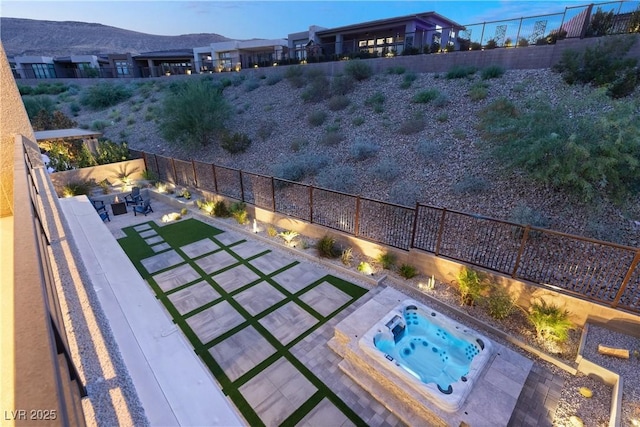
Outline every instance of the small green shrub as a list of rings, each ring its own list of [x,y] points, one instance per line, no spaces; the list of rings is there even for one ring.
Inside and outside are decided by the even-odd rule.
[[[37,96],[24,96],[23,101],[28,117],[33,120],[42,110],[50,114],[55,110],[55,106],[54,102],[51,97],[43,95]]]
[[[331,83],[331,93],[337,96],[343,96],[353,91],[355,84],[353,77],[347,75],[338,76],[334,77]]]
[[[563,342],[567,340],[569,330],[573,328],[572,323],[568,320],[569,312],[560,308],[553,304],[548,304],[545,300],[541,300],[532,304],[529,310],[528,319],[532,323],[536,330],[537,338],[544,341],[548,340],[551,341]]]
[[[246,80],[244,84],[245,93],[246,92],[250,92],[260,87],[260,81],[254,78],[249,78],[251,79]]]
[[[351,264],[353,260],[353,252],[351,247],[350,247],[343,250],[341,256],[341,262],[346,266],[351,266]]]
[[[104,109],[118,104],[126,100],[132,96],[132,91],[127,87],[121,84],[99,83],[85,88],[80,98],[81,104],[87,106],[92,109],[97,110]]]
[[[269,226],[267,229],[267,233],[269,237],[273,237],[277,236],[278,233],[276,228],[272,226]]]
[[[320,102],[325,100],[331,96],[331,91],[329,82],[325,75],[318,75],[320,76],[313,77],[308,86],[303,92],[301,96],[304,102],[310,102],[315,103]]]
[[[428,103],[434,100],[439,97],[440,93],[437,89],[430,89],[428,90],[422,91],[417,93],[413,98],[413,102],[418,103]]]
[[[334,96],[328,100],[328,108],[332,111],[337,111],[345,109],[350,103],[350,99],[345,96],[341,95],[336,95]]]
[[[264,141],[271,136],[277,127],[277,123],[272,120],[266,120],[262,121],[258,127],[257,132],[258,137],[263,141]]]
[[[405,67],[401,66],[391,66],[393,67],[389,67],[386,71],[387,74],[395,74],[400,75],[405,73],[406,69]]]
[[[266,84],[270,86],[274,85],[278,83],[282,80],[282,76],[279,74],[271,74],[267,77],[266,82]]]
[[[502,67],[497,65],[493,65],[486,68],[481,71],[481,76],[483,80],[493,79],[496,78],[500,78],[505,73],[505,69]]]
[[[449,70],[446,75],[446,79],[454,79],[465,78],[472,75],[476,73],[478,67],[472,66],[464,66],[456,65]]]
[[[488,95],[488,89],[486,85],[481,83],[477,83],[473,85],[472,85],[470,89],[469,90],[468,95],[472,101],[477,101],[485,99]]]
[[[449,117],[447,112],[442,112],[437,115],[436,118],[437,121],[443,123],[448,121]]]
[[[420,189],[414,185],[404,181],[400,180],[392,185],[389,191],[389,199],[391,203],[394,203],[399,205],[411,207],[415,207],[416,203],[422,195],[422,193]]]
[[[363,261],[359,263],[357,267],[357,271],[363,274],[368,275],[373,275],[374,271],[372,265],[367,262]]]
[[[448,95],[440,93],[431,103],[434,107],[441,108],[447,106],[450,102]]]
[[[496,40],[495,39],[491,39],[489,40],[488,40],[485,46],[485,49],[489,50],[492,49],[496,49],[498,46],[498,44]]]
[[[341,132],[337,131],[328,131],[323,135],[319,141],[320,145],[333,147],[337,146],[340,142],[344,140],[344,136]]]
[[[320,110],[316,110],[309,114],[308,119],[308,123],[312,126],[316,127],[322,125],[325,121],[327,117],[327,113],[324,111]]]
[[[356,118],[355,116],[352,122],[354,126],[360,126],[365,123],[365,121],[364,117],[360,116],[357,116]]]
[[[237,221],[237,223],[242,225],[248,223],[248,214],[246,210],[246,204],[242,202],[235,202],[230,205],[229,212],[233,218]]]
[[[90,129],[94,131],[102,131],[111,125],[112,124],[108,121],[102,120],[95,120],[90,124]]]
[[[505,319],[513,313],[515,306],[515,300],[504,287],[497,285],[492,285],[487,298],[486,299],[486,309],[490,316],[497,320]]]
[[[346,75],[350,76],[354,79],[358,81],[362,81],[368,79],[373,75],[373,71],[370,65],[363,61],[359,60],[352,60],[345,66],[344,70]]]
[[[433,161],[434,158],[437,158],[438,154],[440,154],[441,150],[438,143],[434,141],[430,140],[421,140],[416,147],[416,151],[418,155],[427,160]]]
[[[470,45],[471,50],[473,51],[477,51],[482,49],[482,44],[478,42],[471,42]]]
[[[416,74],[412,72],[409,72],[403,76],[403,80],[400,85],[401,90],[402,89],[408,89],[417,78]]]
[[[81,181],[74,181],[70,182],[63,187],[62,192],[62,197],[72,197],[80,195],[88,195],[90,194],[93,183],[89,181],[85,181],[79,180]]]
[[[216,201],[213,210],[213,215],[217,217],[223,218],[227,218],[231,215],[229,210],[224,200],[218,200],[220,201]]]
[[[251,144],[251,140],[246,134],[237,132],[232,134],[226,132],[222,134],[220,144],[221,148],[230,153],[233,154],[245,152]]]
[[[305,165],[300,162],[292,160],[288,160],[281,163],[274,164],[271,168],[271,173],[274,177],[290,181],[301,181],[304,176],[306,172]]]
[[[364,140],[356,140],[350,147],[349,151],[351,156],[357,161],[361,161],[371,157],[375,156],[379,150],[378,146],[374,144]]]
[[[519,47],[527,47],[529,46],[529,42],[526,38],[522,37],[518,40],[517,45]]]
[[[356,180],[355,172],[352,166],[346,166],[334,165],[334,166],[326,168],[320,171],[316,177],[316,184],[320,187],[342,192],[352,193],[355,188]]]
[[[396,256],[392,253],[386,252],[382,253],[380,253],[376,259],[377,262],[381,265],[383,269],[389,270],[393,268],[395,264],[396,260]]]
[[[398,271],[399,275],[404,278],[408,280],[414,277],[418,274],[416,267],[413,266],[409,264],[403,264],[399,267]]]
[[[401,124],[398,130],[401,134],[405,135],[409,135],[418,133],[424,130],[426,123],[424,117],[420,114],[418,114],[413,117],[401,123]]]
[[[374,111],[379,113],[383,111],[383,105],[385,100],[385,96],[380,92],[376,92],[375,94],[365,100],[365,105],[371,107]]]
[[[463,266],[457,277],[460,295],[460,305],[474,305],[482,300],[489,285],[486,276],[482,273]]]
[[[397,178],[401,173],[401,169],[399,165],[393,159],[389,158],[384,158],[377,163],[372,169],[372,173],[374,178],[385,182],[391,182]]]
[[[325,235],[316,243],[316,247],[321,257],[330,258],[335,258],[341,254],[336,245],[335,239],[331,236]]]
[[[284,76],[286,79],[290,79],[298,77],[302,77],[304,74],[304,70],[302,66],[296,65],[292,65],[294,66],[290,66],[286,67],[286,70]]]
[[[290,147],[293,152],[297,152],[308,145],[308,141],[304,139],[298,138],[297,138],[290,142]]]

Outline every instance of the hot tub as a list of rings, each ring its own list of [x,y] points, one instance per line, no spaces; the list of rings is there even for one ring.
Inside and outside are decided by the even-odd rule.
[[[381,368],[392,373],[395,381],[400,383],[402,388],[412,393],[418,393],[444,411],[453,412],[461,408],[486,364],[490,359],[492,351],[492,344],[489,339],[469,328],[414,300],[408,299],[399,304],[361,337],[357,345],[369,355],[371,360]]]

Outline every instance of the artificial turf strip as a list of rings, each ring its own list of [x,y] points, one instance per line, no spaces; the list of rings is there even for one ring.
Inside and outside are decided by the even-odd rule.
[[[239,391],[240,387],[265,369],[281,357],[284,357],[319,390],[306,402],[298,408],[284,421],[282,425],[293,425],[298,422],[325,396],[356,425],[364,425],[363,420],[294,356],[290,352],[291,348],[367,292],[367,290],[351,283],[330,275],[324,276],[303,289],[293,294],[276,283],[271,277],[298,264],[294,262],[267,275],[247,262],[272,251],[266,251],[245,259],[234,253],[232,247],[240,242],[235,242],[230,246],[224,245],[212,236],[223,232],[193,219],[187,220],[162,227],[151,224],[158,234],[200,274],[202,277],[165,293],[141,264],[142,259],[155,254],[140,235],[131,227],[124,230],[128,237],[119,240],[121,244],[144,278],[145,277],[157,296],[194,347],[194,351],[198,354],[217,379],[222,387],[223,392],[229,396],[251,425],[265,425]],[[252,325],[277,351],[232,383],[210,353],[208,349],[244,328]],[[232,292],[228,292],[221,287],[190,258],[180,251],[180,247],[208,237],[222,248],[211,253],[223,250],[235,257],[239,262],[214,272],[218,274],[242,263],[260,276],[256,280]],[[290,301],[294,301],[300,307],[316,318],[318,322],[286,345],[282,344],[264,327],[260,324],[259,320]],[[201,343],[199,338],[186,322],[186,318],[190,317],[225,299],[246,321],[215,338],[208,343]],[[326,317],[322,316],[311,307],[300,301],[298,297],[325,280],[353,298]],[[254,317],[231,297],[264,280],[287,297]],[[203,279],[209,284],[222,296],[191,312],[181,315],[169,300],[167,295],[195,284]],[[169,233],[165,235],[167,228]]]

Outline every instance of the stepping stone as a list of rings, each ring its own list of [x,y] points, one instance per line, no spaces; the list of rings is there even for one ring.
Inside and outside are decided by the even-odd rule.
[[[151,225],[147,223],[146,223],[134,227],[133,229],[138,232],[139,232],[151,229]]]
[[[276,282],[292,293],[295,293],[327,275],[326,272],[311,265],[304,263],[300,263],[272,277]]]
[[[335,426],[347,427],[356,425],[351,420],[326,398],[324,398],[321,402],[308,413],[297,425],[300,427],[312,427]]]
[[[245,259],[249,258],[260,253],[267,251],[266,247],[256,242],[251,241],[247,241],[241,243],[237,245],[232,246],[230,249],[235,253],[241,257]]]
[[[156,243],[162,242],[164,241],[162,237],[157,235],[156,236],[149,238],[145,239],[145,241],[148,245],[152,245]]]
[[[207,238],[208,239],[203,239],[181,247],[180,249],[190,258],[195,258],[210,252],[217,250],[219,246],[211,240]]]
[[[157,253],[171,248],[171,247],[167,242],[159,244],[152,246],[151,245],[152,250]]]
[[[165,292],[201,278],[201,275],[188,264],[183,265],[178,267],[153,276],[153,278],[161,289]]]
[[[275,348],[252,326],[248,326],[230,337],[212,347],[209,351],[219,365],[232,382],[234,381],[276,352]]]
[[[318,322],[318,320],[294,302],[289,302],[283,306],[258,321],[263,326],[284,345],[289,343],[302,334]]]
[[[242,264],[212,277],[214,281],[228,292],[232,292],[260,278],[261,277],[244,265]]]
[[[140,232],[140,236],[144,238],[146,238],[157,235],[157,233],[155,229],[151,229],[147,231]]]
[[[316,387],[289,362],[285,358],[281,358],[239,388],[240,392],[257,414],[265,425],[270,426],[279,425],[294,412],[317,391]]]
[[[351,300],[351,296],[350,296],[326,281],[321,283],[300,296],[300,300],[311,306],[316,311],[326,317],[327,316],[335,311],[340,307]]]
[[[223,244],[228,246],[239,241],[244,240],[244,237],[241,236],[235,233],[226,231],[228,232],[226,232],[222,233],[215,236],[216,239]]]
[[[204,281],[202,281],[167,296],[168,298],[177,310],[183,315],[196,309],[220,297],[220,294],[214,290],[210,284]]]
[[[293,263],[295,262],[279,253],[270,252],[248,262],[253,266],[259,270],[266,275],[273,273],[273,272]]]
[[[245,321],[244,317],[237,312],[227,301],[222,301],[209,308],[186,319],[187,323],[198,337],[201,343],[205,344],[224,333]]]
[[[151,257],[141,260],[142,264],[148,272],[152,274],[156,272],[170,267],[184,262],[184,259],[174,250],[155,255]]]
[[[226,252],[223,250],[207,256],[194,261],[203,270],[208,274],[211,274],[215,272],[238,262],[233,256]]]
[[[234,296],[234,299],[239,303],[253,316],[255,316],[287,297],[267,282],[262,282],[253,286]]]

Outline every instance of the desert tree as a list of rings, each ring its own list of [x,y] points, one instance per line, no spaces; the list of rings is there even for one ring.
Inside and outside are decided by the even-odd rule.
[[[160,124],[160,129],[164,137],[171,143],[185,145],[193,147],[204,146],[214,141],[219,134],[225,129],[225,123],[231,115],[231,108],[223,96],[222,87],[208,80],[196,79],[174,84],[164,101],[162,118]]]

